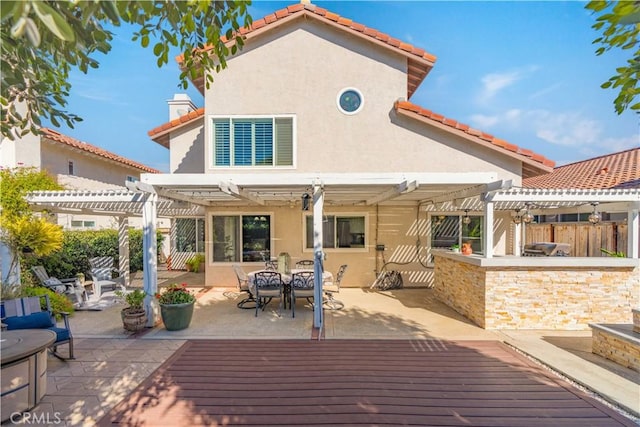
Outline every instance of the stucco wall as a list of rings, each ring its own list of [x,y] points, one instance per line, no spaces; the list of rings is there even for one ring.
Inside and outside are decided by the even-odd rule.
[[[512,158],[404,117],[397,117],[392,105],[399,97],[406,97],[406,58],[315,22],[303,22],[300,27],[284,26],[258,39],[253,39],[241,53],[228,61],[228,68],[215,76],[215,82],[205,93],[205,147],[206,171],[214,173],[231,170],[235,173],[256,172],[250,168],[210,168],[210,117],[215,115],[296,114],[296,172],[401,172],[449,172],[459,170],[467,172],[498,172],[500,177],[520,182],[521,163]],[[357,115],[346,115],[337,110],[336,99],[340,91],[347,87],[357,87],[364,95],[364,108]],[[272,168],[258,170],[267,173]]]
[[[108,160],[90,156],[83,152],[66,148],[64,145],[57,143],[43,143],[41,148],[42,156],[42,161],[41,168],[45,169],[54,175],[68,175],[68,161],[74,161],[74,175],[94,181],[95,187],[88,188],[105,188],[104,184],[109,184],[124,187],[127,175],[133,176],[139,179],[140,171]],[[90,183],[92,181],[86,181],[82,184]]]
[[[588,323],[632,323],[632,309],[640,304],[640,268],[572,267],[510,267],[494,268],[482,267],[436,255],[434,289],[436,297],[482,327],[488,329],[548,329],[577,330],[588,329]]]
[[[204,173],[204,127],[200,122],[171,133],[170,138],[170,173]]]

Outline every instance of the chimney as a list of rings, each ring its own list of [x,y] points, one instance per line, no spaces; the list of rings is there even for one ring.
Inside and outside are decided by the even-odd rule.
[[[173,99],[167,101],[169,108],[169,121],[176,119],[192,111],[196,110],[196,107],[190,98],[187,94],[175,94]]]

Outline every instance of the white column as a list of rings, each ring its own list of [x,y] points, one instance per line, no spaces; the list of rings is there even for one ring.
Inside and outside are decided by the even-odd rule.
[[[318,184],[314,184],[313,191],[313,225],[314,231],[313,235],[314,247],[314,327],[318,328],[322,328],[323,322],[323,306],[322,275],[323,269],[322,265],[323,261],[323,250],[322,246],[323,238],[323,210],[324,196],[322,187]]]
[[[636,259],[640,258],[639,253],[640,231],[640,219],[639,210],[636,208],[628,211],[628,217],[627,221],[628,225],[628,240],[627,257]]]
[[[123,216],[118,218],[119,222],[118,227],[119,267],[119,277],[123,277],[123,285],[127,288],[130,284],[130,269],[129,246],[129,236],[128,232],[129,230],[128,217]]]
[[[516,226],[515,227],[513,239],[513,254],[516,256],[521,256],[522,250],[522,225],[523,224],[519,223],[514,225]]]
[[[494,236],[494,206],[493,202],[489,201],[485,201],[484,206],[484,223],[483,227],[484,241],[484,258],[493,258]]]
[[[146,293],[144,304],[147,314],[147,327],[153,327],[158,319],[158,306],[155,300],[155,295],[157,292],[157,252],[156,229],[156,207],[157,195],[154,193],[145,193],[142,213],[143,231],[143,271],[144,289]]]

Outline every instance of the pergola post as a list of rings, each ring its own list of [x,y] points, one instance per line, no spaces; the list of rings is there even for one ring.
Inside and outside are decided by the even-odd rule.
[[[153,327],[158,317],[158,307],[155,301],[155,296],[157,292],[157,255],[156,222],[156,213],[157,193],[144,193],[143,200],[142,218],[143,226],[143,274],[144,288],[146,295],[144,305],[147,312],[147,327]]]
[[[492,258],[493,256],[494,238],[493,240],[494,230],[494,205],[492,201],[485,201],[484,206],[484,216],[485,218],[483,226],[484,242],[484,254],[485,258]]]
[[[628,246],[627,250],[628,258],[633,258],[637,259],[640,258],[638,243],[640,240],[640,219],[639,210],[637,207],[634,209],[630,209],[628,212],[627,225],[628,223],[628,235],[627,242]]]
[[[521,223],[517,223],[514,228],[515,228],[514,232],[513,241],[513,254],[516,256],[521,256],[522,250],[522,225]]]
[[[123,277],[123,285],[127,288],[130,284],[130,269],[129,246],[129,233],[128,235],[129,226],[128,217],[124,216],[120,216],[118,219],[118,230],[119,264],[119,277]]]
[[[313,190],[313,220],[314,264],[314,327],[320,329],[320,335],[323,322],[323,293],[322,286],[323,282],[322,278],[323,268],[323,215],[324,193],[321,185],[314,183]]]

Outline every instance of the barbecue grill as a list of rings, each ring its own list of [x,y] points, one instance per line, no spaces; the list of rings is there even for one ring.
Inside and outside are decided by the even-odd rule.
[[[523,256],[568,256],[570,249],[570,245],[566,243],[544,242],[538,242],[525,245],[523,252]]]

